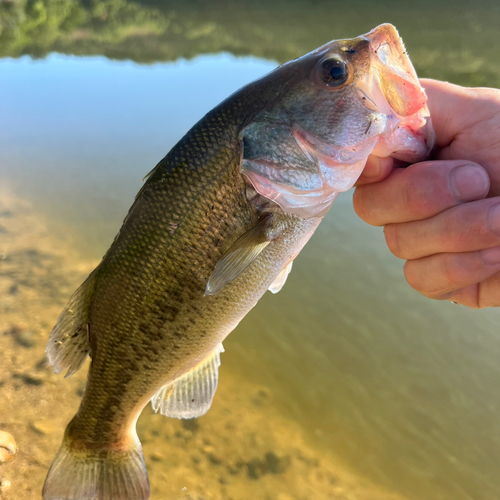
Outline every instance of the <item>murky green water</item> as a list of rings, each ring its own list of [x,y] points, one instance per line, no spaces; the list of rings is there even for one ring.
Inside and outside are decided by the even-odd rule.
[[[498,1],[449,1],[259,2],[155,2],[42,0],[1,2],[0,63],[0,184],[34,204],[41,217],[49,218],[54,237],[66,242],[75,252],[74,260],[100,257],[108,247],[146,173],[203,114],[238,87],[268,72],[277,64],[335,38],[356,36],[383,22],[393,22],[400,31],[419,74],[469,85],[500,86],[500,49],[497,44],[500,9]],[[350,195],[341,197],[296,262],[286,287],[275,297],[268,293],[227,340],[221,375],[267,387],[274,395],[273,404],[283,416],[298,423],[310,444],[322,453],[332,454],[358,475],[409,500],[491,500],[500,498],[500,339],[498,310],[475,311],[419,297],[404,281],[401,262],[389,255],[381,230],[367,226],[352,212]],[[268,498],[278,498],[270,489]]]

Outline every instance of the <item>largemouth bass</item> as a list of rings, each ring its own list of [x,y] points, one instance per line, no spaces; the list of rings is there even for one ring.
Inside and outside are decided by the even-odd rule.
[[[48,343],[47,354],[56,372],[66,369],[69,376],[79,369],[88,355],[92,358],[87,383],[79,410],[66,429],[62,445],[50,469],[43,490],[44,500],[144,500],[149,498],[149,481],[135,424],[144,406],[152,399],[153,408],[169,417],[192,418],[204,414],[210,407],[217,385],[222,342],[268,289],[276,293],[283,285],[295,259],[339,194],[351,188],[363,170],[368,155],[392,156],[411,163],[426,158],[435,143],[424,93],[395,27],[385,24],[358,38],[335,41],[284,65],[233,94],[200,120],[149,174],[112,245],[102,261],[72,297],[59,318]]]

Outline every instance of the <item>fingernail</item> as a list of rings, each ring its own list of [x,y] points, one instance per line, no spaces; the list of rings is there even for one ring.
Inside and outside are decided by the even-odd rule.
[[[487,249],[481,251],[481,256],[486,263],[490,265],[495,265],[500,264],[500,247],[496,247]]]
[[[449,176],[451,189],[456,197],[461,201],[473,201],[481,198],[486,194],[489,187],[489,179],[485,170],[477,165],[468,164],[456,167],[452,169]]]
[[[487,221],[489,229],[494,233],[500,236],[500,203],[491,207],[488,212],[487,217]]]

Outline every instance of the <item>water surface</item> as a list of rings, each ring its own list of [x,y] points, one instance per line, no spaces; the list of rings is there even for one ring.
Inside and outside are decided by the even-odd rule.
[[[500,11],[497,2],[352,2],[340,5],[329,2],[188,2],[163,6],[153,3],[107,2],[73,3],[61,14],[55,2],[38,2],[48,13],[41,22],[33,3],[15,2],[1,5],[10,30],[3,29],[0,68],[0,186],[28,201],[48,229],[48,240],[64,246],[72,265],[97,259],[106,251],[145,175],[203,114],[243,84],[270,71],[278,63],[301,54],[333,38],[355,36],[386,20],[398,26],[419,73],[468,85],[500,86],[500,51],[496,43]],[[230,393],[264,388],[275,414],[261,410],[272,426],[285,429],[291,421],[304,440],[302,448],[334,458],[337,469],[350,470],[356,479],[409,500],[492,500],[500,497],[498,458],[500,454],[500,343],[498,310],[472,311],[444,302],[433,302],[417,295],[403,280],[402,263],[388,253],[381,230],[367,226],[354,215],[349,193],[339,199],[297,261],[285,287],[276,297],[268,293],[226,341],[221,373],[221,401],[226,401]],[[157,459],[168,480],[173,442],[152,432],[167,425],[146,412],[141,424],[148,446],[160,448],[166,458]],[[294,491],[280,492],[274,482],[262,487],[268,498],[295,498]],[[256,484],[234,479],[239,498],[249,498]],[[320,489],[296,492],[296,499],[334,498]],[[40,330],[40,354],[51,324]],[[27,312],[17,319],[28,326],[32,320]],[[8,400],[20,405],[23,389]],[[151,475],[152,483],[162,484],[160,472]],[[206,499],[216,494],[209,484],[205,489]],[[41,238],[30,243],[42,252]],[[235,404],[247,404],[239,393]],[[208,456],[203,449],[214,444],[194,445]],[[201,484],[210,472],[199,473]],[[70,383],[55,378],[53,384]]]

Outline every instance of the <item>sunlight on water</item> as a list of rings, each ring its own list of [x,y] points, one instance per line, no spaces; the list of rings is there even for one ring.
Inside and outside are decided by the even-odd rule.
[[[404,282],[402,263],[388,253],[381,230],[367,226],[354,215],[349,194],[341,196],[297,261],[284,289],[277,296],[267,294],[224,344],[220,385],[212,410],[198,422],[175,422],[146,410],[139,423],[155,499],[384,500],[490,500],[500,497],[498,458],[500,454],[500,360],[499,311],[472,311],[444,302],[432,302],[421,297]],[[141,180],[198,119],[237,88],[275,68],[277,62],[256,57],[238,57],[225,53],[144,65],[94,56],[50,55],[41,61],[27,57],[0,59],[0,332],[3,336],[0,381],[4,397],[0,405],[0,425],[14,434],[25,454],[0,467],[0,497],[4,476],[13,483],[5,492],[6,499],[38,499],[43,478],[81,396],[84,372],[66,380],[52,374],[43,361],[44,342],[67,298],[109,246],[141,184]],[[491,59],[481,59],[466,42],[441,65],[432,37],[458,47],[438,31],[430,16],[420,21],[428,36],[419,45],[418,30],[409,35],[418,67],[428,76],[440,71],[460,82],[498,85],[499,50],[484,47]],[[457,8],[454,26],[469,26],[471,39],[487,40],[499,10],[486,4],[470,14]],[[218,50],[244,51],[234,32],[221,41],[207,22],[197,30],[185,20],[186,41],[177,51],[201,53],[197,40],[211,36]],[[298,28],[289,42],[268,49],[267,56],[281,60],[303,46]],[[162,18],[143,15],[141,29],[155,33]],[[85,39],[83,28],[70,40],[62,31],[59,47]],[[153,47],[167,59],[176,59],[168,44]],[[351,33],[367,22],[351,12]],[[112,36],[101,34],[95,38],[109,51]],[[389,2],[382,10],[404,18]],[[253,40],[273,37],[256,28]],[[88,41],[88,54],[100,52]],[[434,17],[445,16],[444,7]]]
[[[236,58],[228,54],[219,54],[165,64],[141,65],[129,62],[112,62],[100,57],[87,58],[53,55],[42,61],[33,61],[27,57],[0,61],[0,106],[3,111],[0,117],[0,150],[1,172],[21,193],[42,204],[50,217],[63,218],[74,227],[72,233],[78,233],[74,224],[93,228],[78,243],[81,250],[93,257],[101,257],[116,232],[135,194],[141,186],[141,180],[195,122],[213,107],[244,84],[265,74],[275,67],[276,63],[250,57]]]

